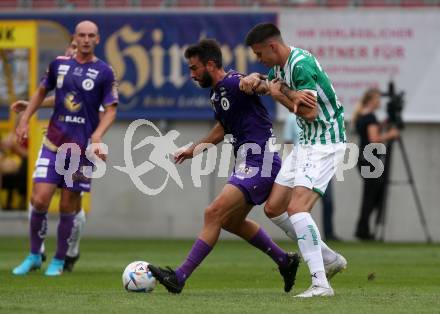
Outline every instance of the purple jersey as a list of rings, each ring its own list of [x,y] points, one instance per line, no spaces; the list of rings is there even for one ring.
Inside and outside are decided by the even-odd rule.
[[[234,147],[234,153],[237,158],[237,152],[241,145],[248,143],[256,143],[261,149],[261,155],[247,155],[253,160],[261,161],[263,158],[263,154],[269,139],[273,137],[272,126],[268,113],[258,96],[254,95],[247,95],[239,89],[239,85],[240,79],[243,75],[235,71],[230,70],[226,75],[211,91],[210,97],[213,108],[215,112],[215,118],[222,124],[226,134],[232,134],[233,138],[232,143]]]
[[[239,85],[240,79],[243,75],[235,71],[229,71],[226,75],[211,91],[211,100],[216,119],[221,123],[226,132],[233,136],[232,143],[234,147],[234,154],[236,158],[236,165],[233,172],[228,181],[228,183],[233,185],[240,189],[244,195],[248,203],[253,205],[263,203],[267,198],[271,190],[274,181],[279,171],[281,165],[281,161],[277,153],[265,152],[269,143],[273,137],[272,126],[268,113],[258,96],[254,95],[248,95],[239,90]],[[253,154],[248,151],[245,162],[241,159],[243,155],[236,155],[242,145],[256,143],[261,148],[261,154]],[[252,172],[256,167],[257,173]]]
[[[99,124],[99,109],[100,105],[106,106],[118,103],[118,98],[117,85],[112,68],[102,61],[96,58],[92,61],[84,64],[78,63],[75,58],[67,57],[58,57],[50,64],[45,76],[41,82],[41,86],[48,90],[55,89],[55,105],[53,114],[51,118],[46,137],[48,141],[44,143],[52,150],[65,143],[76,143],[84,153],[91,136]]]

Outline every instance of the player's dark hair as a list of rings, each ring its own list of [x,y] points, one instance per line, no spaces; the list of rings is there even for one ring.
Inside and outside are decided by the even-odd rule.
[[[196,44],[189,46],[185,51],[184,55],[186,59],[197,56],[204,65],[206,65],[208,61],[213,61],[219,69],[222,67],[222,54],[219,43],[213,39],[203,39]]]
[[[281,33],[277,26],[271,23],[260,23],[255,26],[250,30],[246,36],[245,41],[246,45],[249,46],[253,46],[251,45],[262,43],[268,39],[273,37],[277,37],[281,40]]]

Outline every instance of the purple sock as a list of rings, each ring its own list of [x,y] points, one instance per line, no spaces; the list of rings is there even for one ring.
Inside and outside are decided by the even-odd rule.
[[[186,259],[175,272],[178,280],[181,283],[185,282],[191,274],[199,265],[203,260],[210,252],[213,248],[201,239],[197,239],[192,248]]]
[[[64,260],[68,249],[68,240],[71,234],[72,228],[74,223],[75,213],[71,214],[60,214],[60,217],[57,232],[57,250],[55,256],[55,258],[59,259]]]
[[[288,262],[287,257],[287,253],[274,243],[272,240],[261,226],[258,231],[254,237],[248,242],[256,247],[272,258],[274,262],[283,267],[287,266]]]
[[[41,212],[37,211],[32,207],[30,218],[30,250],[32,254],[39,254],[41,246],[43,242],[47,232],[47,212]]]

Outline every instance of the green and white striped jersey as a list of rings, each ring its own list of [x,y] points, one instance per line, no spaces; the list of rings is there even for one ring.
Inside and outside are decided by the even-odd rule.
[[[334,89],[327,74],[322,68],[316,58],[309,52],[299,48],[291,47],[291,52],[287,61],[283,68],[276,66],[271,69],[268,75],[269,81],[279,77],[293,90],[308,90],[316,92],[319,106],[319,115],[314,121],[309,122],[298,116],[298,124],[301,129],[299,142],[302,144],[326,144],[342,142],[346,141],[344,122],[344,109],[338,100]]]

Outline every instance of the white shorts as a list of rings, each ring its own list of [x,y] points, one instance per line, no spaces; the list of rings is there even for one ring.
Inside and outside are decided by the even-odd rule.
[[[292,188],[296,186],[304,186],[316,192],[322,196],[324,194],[329,182],[335,173],[338,166],[343,160],[346,147],[345,143],[332,144],[296,145],[292,151],[283,162],[280,170],[275,180],[275,183]]]

